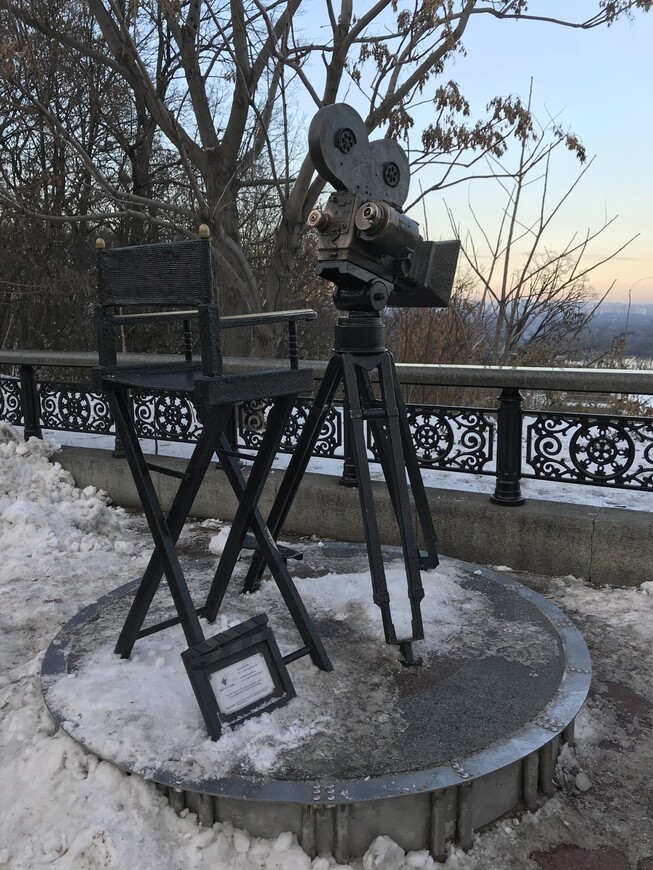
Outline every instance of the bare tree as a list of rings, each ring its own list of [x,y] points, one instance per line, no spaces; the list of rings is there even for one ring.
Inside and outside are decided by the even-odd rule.
[[[504,200],[497,230],[486,229],[470,203],[473,228],[464,234],[462,252],[464,260],[476,279],[478,304],[476,314],[482,328],[477,331],[477,340],[483,348],[483,362],[490,364],[520,363],[525,364],[550,363],[571,352],[573,343],[587,327],[597,308],[610,288],[598,298],[590,284],[590,274],[620,253],[636,236],[623,243],[599,260],[589,258],[591,246],[614,222],[616,217],[606,218],[599,228],[573,234],[560,251],[551,250],[548,239],[560,211],[591,167],[594,159],[586,162],[583,147],[576,138],[565,134],[554,124],[546,127],[537,134],[527,133],[521,137],[516,168],[511,170],[496,158],[488,158]],[[551,160],[555,152],[565,147],[574,152],[586,164],[563,194],[551,202],[550,191]],[[461,238],[460,226],[448,207],[451,228]],[[471,355],[478,359],[478,346]]]
[[[469,270],[460,270],[447,308],[397,308],[389,311],[386,320],[388,346],[398,362],[429,364],[438,363],[463,365],[483,362],[484,324],[478,296],[475,292],[476,276]],[[407,385],[405,389],[405,398],[410,402],[428,402],[434,404],[458,404],[471,401],[471,393],[467,388],[449,387],[426,387]]]
[[[576,18],[573,3],[568,18],[547,17],[545,0],[428,0],[400,8],[399,0],[380,0],[359,6],[352,0],[173,0],[0,0],[0,81],[16,95],[14,116],[40,117],[49,147],[65,154],[65,173],[75,162],[86,175],[87,210],[58,214],[53,202],[40,201],[38,209],[19,187],[4,184],[0,197],[7,207],[44,218],[115,227],[118,220],[142,221],[160,232],[189,233],[200,220],[212,226],[220,302],[227,313],[283,305],[306,216],[323,188],[307,156],[294,159],[288,144],[298,121],[293,106],[306,99],[317,108],[349,97],[362,106],[368,131],[383,129],[388,136],[411,137],[413,105],[431,100],[436,118],[414,146],[421,166],[439,164],[445,151],[449,156],[441,178],[429,187],[448,182],[451,163],[474,170],[480,154],[503,155],[510,131],[522,132],[531,122],[527,111],[518,101],[496,98],[486,119],[474,125],[468,122],[469,107],[453,82],[443,84],[447,62],[462,48],[466,31],[482,18],[548,22],[553,26],[588,29],[612,23],[617,17],[650,8],[653,0],[597,0],[595,13],[587,19]],[[261,289],[242,236],[243,191],[252,186],[275,200],[274,232]],[[44,86],[44,52],[78,71],[80,86],[79,105],[96,112],[102,147],[84,134],[85,126],[59,110]],[[167,184],[153,164],[155,152],[166,157],[158,165],[169,167]],[[252,168],[265,161],[269,176],[252,178]],[[118,101],[103,102],[107,93],[117,95]]]

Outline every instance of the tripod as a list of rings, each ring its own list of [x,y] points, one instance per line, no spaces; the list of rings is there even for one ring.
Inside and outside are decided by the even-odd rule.
[[[276,540],[286,519],[327,415],[339,388],[343,387],[345,421],[350,427],[361,512],[375,604],[380,608],[386,643],[398,645],[405,665],[420,664],[413,652],[412,642],[424,638],[420,603],[424,595],[420,570],[437,567],[436,537],[392,355],[385,347],[384,326],[377,312],[352,311],[347,317],[339,317],[335,330],[334,351],[268,518],[268,528]],[[411,610],[411,638],[398,638],[393,622],[372,488],[365,435],[365,421],[370,428],[398,525],[407,579],[407,589]],[[249,592],[256,589],[265,566],[262,554],[255,552],[242,591]],[[412,489],[412,495],[426,552],[418,550],[406,472]],[[371,380],[374,370],[378,373],[380,400],[375,396]]]

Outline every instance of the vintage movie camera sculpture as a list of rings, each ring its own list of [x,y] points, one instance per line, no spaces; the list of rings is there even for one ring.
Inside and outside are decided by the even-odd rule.
[[[314,117],[309,130],[309,151],[317,172],[335,188],[323,210],[315,209],[309,215],[308,224],[319,232],[317,273],[335,284],[334,303],[339,311],[379,312],[386,307],[446,307],[451,293],[460,245],[458,240],[440,242],[424,241],[419,232],[419,224],[400,211],[408,195],[410,175],[406,154],[396,141],[387,139],[370,142],[361,118],[351,107],[341,104],[323,108]]]
[[[323,209],[313,209],[307,223],[319,233],[316,273],[335,285],[333,300],[340,314],[335,329],[334,351],[271,510],[268,524],[275,537],[279,534],[339,387],[343,387],[345,436],[358,490],[373,591],[373,600],[380,607],[386,643],[398,645],[405,665],[419,664],[411,643],[424,637],[420,603],[424,595],[420,569],[437,567],[436,537],[392,355],[385,347],[385,328],[379,313],[387,307],[446,307],[451,293],[460,245],[459,241],[432,242],[421,239],[418,224],[400,211],[408,193],[410,176],[407,155],[396,141],[386,139],[370,142],[362,119],[350,106],[339,104],[319,109],[309,127],[309,151],[317,172],[335,188]],[[399,637],[393,622],[369,467],[368,435],[381,464],[401,539],[411,611],[411,632]],[[260,556],[254,557],[244,588],[254,590],[264,568]],[[418,549],[414,512],[419,523],[424,549]]]

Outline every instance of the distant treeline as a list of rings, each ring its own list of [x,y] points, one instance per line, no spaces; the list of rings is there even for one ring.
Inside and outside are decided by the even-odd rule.
[[[629,312],[627,304],[617,306],[613,304],[606,309],[600,308],[593,317],[583,337],[594,346],[600,348],[609,348],[614,342],[616,338],[622,337],[624,344],[624,355],[628,357],[637,357],[649,360],[653,354],[653,305],[651,311],[646,313],[636,309]]]

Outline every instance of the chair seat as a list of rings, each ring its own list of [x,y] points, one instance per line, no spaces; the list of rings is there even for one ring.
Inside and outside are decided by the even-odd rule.
[[[150,364],[139,366],[112,366],[93,369],[93,382],[95,387],[102,390],[120,387],[127,387],[144,391],[167,392],[192,392],[195,399],[200,405],[214,405],[229,404],[259,398],[266,398],[310,392],[313,387],[313,375],[311,370],[283,369],[238,373],[228,373],[214,377],[205,377],[202,373],[201,363],[174,363]]]

